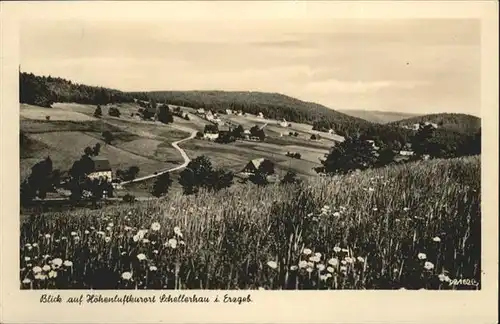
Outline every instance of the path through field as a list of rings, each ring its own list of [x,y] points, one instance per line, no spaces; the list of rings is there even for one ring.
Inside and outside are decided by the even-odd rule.
[[[139,182],[159,176],[165,173],[172,172],[183,168],[187,166],[191,160],[183,149],[178,146],[178,144],[188,140],[193,139],[196,135],[197,131],[192,129],[180,126],[175,126],[180,130],[190,132],[192,134],[188,137],[175,142],[170,143],[172,146],[179,151],[184,160],[183,164],[180,165],[173,168],[168,169],[159,171],[154,174],[152,174],[134,179],[135,180],[121,182],[120,185],[122,185]]]

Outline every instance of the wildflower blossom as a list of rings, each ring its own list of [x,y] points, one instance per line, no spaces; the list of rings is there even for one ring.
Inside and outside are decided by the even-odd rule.
[[[348,253],[350,251],[346,248],[342,248],[342,252]]]
[[[336,258],[330,258],[332,259],[328,260],[328,263],[333,266],[337,266],[339,262],[340,261]]]
[[[124,229],[126,231],[130,231],[132,228],[129,226],[125,226]]]
[[[140,237],[138,235],[134,235],[133,237],[133,241],[135,242],[139,241]]]
[[[335,253],[339,253],[341,250],[341,248],[337,246],[333,248],[333,250]]]
[[[404,211],[406,212],[410,210],[409,209],[408,207],[404,207],[403,210]]]
[[[354,261],[354,259],[350,257],[349,258],[348,256],[344,258],[347,263],[353,263]]]
[[[333,215],[335,217],[340,217],[341,214],[338,212],[334,212]]]
[[[341,263],[342,265],[346,265],[347,263],[347,261],[346,260],[342,260]]]
[[[154,255],[155,254],[158,254],[158,250],[153,250]]]
[[[323,271],[325,269],[325,265],[323,264],[317,264],[317,268],[319,271]]]
[[[101,231],[97,231],[97,234],[101,236],[105,236],[105,232]]]
[[[325,281],[329,278],[328,277],[325,273],[325,275],[321,275],[320,278],[320,280]]]
[[[146,244],[150,242],[148,238],[147,240],[146,238],[142,240],[142,243]]]
[[[305,261],[303,260],[299,262],[299,265],[298,263],[299,268],[303,268],[307,267],[308,263]]]
[[[137,259],[141,261],[146,260],[146,256],[142,253],[141,253],[137,255]]]
[[[308,259],[312,262],[320,262],[320,257],[314,256],[312,256]]]
[[[73,262],[69,260],[65,260],[63,264],[65,265],[63,266],[69,267],[73,266]]]
[[[151,229],[151,230],[155,231],[159,231],[161,227],[160,223],[156,222],[154,222],[153,224],[152,222]]]
[[[108,226],[109,227],[106,227],[107,232],[108,231],[112,231],[112,228]]]
[[[310,255],[312,252],[310,249],[306,248],[303,250],[303,254],[308,255]]]
[[[177,226],[175,227],[174,228],[174,234],[179,235],[177,236],[183,237],[183,235],[180,229],[181,228]]]
[[[24,284],[30,284],[31,282],[32,281],[28,278],[26,278],[21,282]]]
[[[23,259],[26,261],[30,261],[31,259],[31,258],[27,256]]]
[[[77,233],[73,231],[69,234],[71,234],[71,236],[76,236],[77,234]]]
[[[108,243],[111,241],[111,237],[105,237],[105,242]]]
[[[267,265],[273,269],[276,269],[278,265],[277,264],[275,261],[269,261],[268,260]]]
[[[433,241],[436,242],[441,242],[441,239],[440,238],[436,236],[436,237],[433,238]]]
[[[47,272],[48,271],[52,268],[48,265],[44,265],[42,268],[42,270]]]
[[[342,272],[346,272],[347,271],[347,267],[345,266],[341,266],[340,269]]]
[[[331,278],[332,276],[332,274],[331,273],[327,273],[326,276],[327,278]]]
[[[35,279],[40,280],[44,280],[48,277],[46,275],[39,273],[37,273],[34,277]]]
[[[331,273],[335,272],[334,271],[334,268],[332,267],[327,267],[326,270]]]
[[[315,255],[316,257],[321,258],[322,254],[320,252],[316,252]]]
[[[441,282],[447,282],[451,281],[450,277],[445,274],[441,273],[443,274],[439,274],[438,277]]]
[[[45,234],[45,238],[50,239],[51,238],[51,234]]]
[[[168,243],[168,244],[170,247],[175,249],[177,245],[177,240],[174,238],[173,238],[169,240]]]
[[[138,231],[137,234],[141,240],[142,239],[143,239],[145,235],[148,231],[149,230],[143,229],[142,229]]]
[[[114,226],[113,222],[109,222],[111,223],[108,223],[108,227],[113,227]]]
[[[297,270],[299,268],[295,265],[291,265],[293,266],[290,266],[290,270],[293,271]]]
[[[306,271],[309,273],[313,272],[313,268],[312,267],[308,267],[307,269],[306,267]]]
[[[424,268],[427,270],[432,270],[434,268],[434,264],[428,261],[427,260],[424,264]]]
[[[26,245],[24,246],[28,248],[32,246],[31,245],[30,243],[26,243],[28,244],[24,244]]]
[[[158,270],[156,266],[150,266],[149,269],[151,271],[157,271]]]
[[[57,268],[61,266],[63,262],[62,259],[58,258],[56,258],[51,261],[53,267]]]
[[[52,270],[52,271],[49,272],[48,275],[49,278],[56,278],[57,276],[57,272]]]
[[[307,264],[308,267],[314,267],[314,263],[310,261],[308,261]]]
[[[42,270],[42,268],[38,266],[34,266],[36,267],[33,267],[32,271],[36,274],[41,272]]]
[[[417,259],[424,260],[427,258],[427,257],[425,253],[418,253],[417,257],[419,258]]]
[[[121,276],[122,278],[122,279],[126,280],[130,280],[132,277],[132,273],[130,272],[123,272]]]
[[[378,211],[378,209],[379,208],[375,207],[371,210],[376,211]]]
[[[87,235],[90,233],[87,229],[86,231],[85,229],[84,234],[88,234]]]

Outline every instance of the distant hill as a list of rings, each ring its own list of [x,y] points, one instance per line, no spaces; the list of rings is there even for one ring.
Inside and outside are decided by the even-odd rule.
[[[388,123],[418,116],[417,114],[406,113],[402,112],[373,111],[365,110],[337,110],[340,112],[348,115],[366,120],[375,123],[384,124]]]
[[[388,125],[401,126],[410,126],[417,123],[423,123],[428,122],[432,123],[437,124],[439,128],[455,131],[456,132],[469,134],[477,132],[481,129],[481,119],[478,117],[466,114],[454,113],[441,113],[437,114],[430,114],[408,118],[393,122]]]

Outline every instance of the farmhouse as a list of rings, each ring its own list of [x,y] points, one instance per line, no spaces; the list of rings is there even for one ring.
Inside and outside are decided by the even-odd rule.
[[[262,112],[259,112],[258,116],[256,117],[260,118],[264,118],[264,116]]]
[[[219,137],[219,133],[204,133],[203,137],[204,139],[213,140],[217,139]]]
[[[257,158],[259,159],[254,159],[248,162],[248,163],[244,168],[242,171],[244,173],[255,173],[259,168],[262,163],[268,159],[262,158]]]
[[[226,113],[227,115],[231,115],[232,114],[232,110],[228,109],[226,109]]]
[[[284,119],[278,124],[282,127],[288,127],[288,122]]]
[[[112,171],[110,163],[108,159],[100,157],[94,157],[92,158],[93,164],[93,170],[89,175],[88,173],[88,178],[93,179],[98,179],[102,178],[106,180],[107,182],[111,182],[112,180]]]
[[[231,132],[231,128],[223,123],[219,125],[218,129],[218,133],[220,136],[225,135]]]
[[[202,115],[206,112],[205,111],[203,108],[200,108],[196,110],[197,114]]]

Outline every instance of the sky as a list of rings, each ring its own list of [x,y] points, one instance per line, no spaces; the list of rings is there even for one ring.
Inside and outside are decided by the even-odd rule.
[[[20,34],[20,62],[22,71],[62,77],[79,83],[109,87],[125,91],[173,90],[221,90],[278,92],[307,101],[317,102],[333,109],[347,109],[423,113],[453,112],[480,115],[480,94],[481,43],[480,22],[476,20],[444,19],[362,19],[333,19],[302,15],[296,17],[273,19],[268,16],[251,19],[179,19],[175,21],[147,20],[135,21],[99,20],[33,21],[23,24]]]

